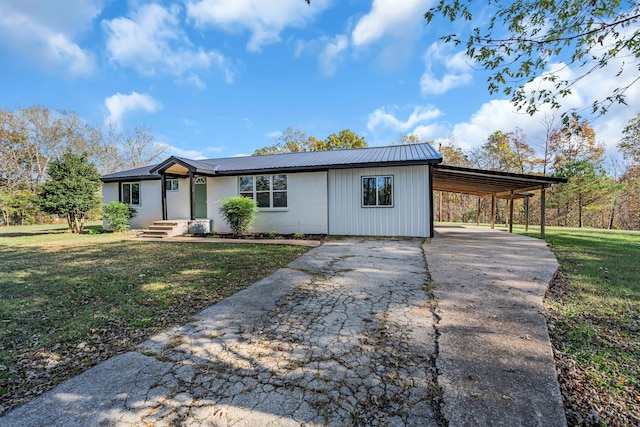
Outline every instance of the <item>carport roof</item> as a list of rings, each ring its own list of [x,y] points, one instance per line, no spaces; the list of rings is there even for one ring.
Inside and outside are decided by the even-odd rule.
[[[546,188],[554,184],[567,182],[565,178],[560,178],[503,172],[459,167],[439,164],[434,166],[433,175],[433,190],[482,196],[494,194],[499,198],[510,198],[513,190],[513,198],[528,197],[528,191]]]

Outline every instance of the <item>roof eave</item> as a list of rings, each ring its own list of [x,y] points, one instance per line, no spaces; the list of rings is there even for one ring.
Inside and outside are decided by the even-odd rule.
[[[116,182],[140,181],[149,180],[157,180],[161,179],[159,175],[139,175],[135,176],[131,176],[111,177],[102,177],[101,180],[103,183]]]
[[[334,169],[359,169],[371,167],[413,166],[420,165],[433,165],[441,162],[442,158],[438,159],[430,160],[398,161],[390,161],[370,162],[346,164],[321,165],[315,166],[301,166],[283,167],[265,168],[243,169],[220,171],[216,171],[216,176],[231,176],[246,175],[266,173],[272,174],[274,173],[311,172],[326,171]]]

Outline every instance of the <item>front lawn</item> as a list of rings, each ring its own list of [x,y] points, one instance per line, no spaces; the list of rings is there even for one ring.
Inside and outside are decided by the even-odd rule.
[[[64,232],[64,226],[0,227],[0,414],[40,394],[66,379],[109,357],[128,350],[148,336],[170,326],[186,322],[196,312],[246,287],[287,264],[308,249],[303,247],[244,244],[140,242],[131,237],[115,234],[90,234],[74,235]]]
[[[561,372],[560,379],[569,425],[640,426],[640,232],[547,227],[546,238],[558,259],[561,268],[546,297],[547,315],[552,342],[556,355],[556,362]],[[539,238],[538,229],[526,234],[522,227],[514,227],[514,232]]]

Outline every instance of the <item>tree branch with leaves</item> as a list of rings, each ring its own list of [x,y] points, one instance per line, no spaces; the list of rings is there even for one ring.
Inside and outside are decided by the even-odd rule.
[[[488,0],[490,18],[484,22],[478,16],[487,13],[472,8],[477,6],[478,2],[455,0],[441,0],[438,4],[426,12],[424,16],[428,24],[439,18],[453,22],[459,20],[469,21],[473,25],[467,34],[448,34],[441,38],[445,43],[465,46],[466,56],[475,64],[492,73],[488,78],[488,90],[492,94],[501,92],[509,96],[516,107],[533,115],[543,103],[557,109],[561,107],[562,99],[571,93],[576,83],[592,72],[607,67],[614,58],[623,57],[627,58],[611,77],[619,77],[627,66],[640,70],[640,3],[631,0],[517,0],[510,2]],[[591,106],[591,113],[604,114],[612,104],[626,104],[625,91],[640,79],[636,77],[629,82],[623,83],[602,99],[595,100]],[[574,66],[577,76],[563,79],[558,70],[550,71],[548,64],[555,61]],[[535,90],[524,86],[539,78],[541,82]],[[565,114],[564,119],[567,123],[571,115]]]

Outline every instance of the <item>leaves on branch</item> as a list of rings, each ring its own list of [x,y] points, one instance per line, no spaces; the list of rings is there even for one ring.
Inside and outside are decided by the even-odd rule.
[[[561,99],[572,93],[573,86],[587,75],[608,65],[609,61],[623,54],[628,54],[632,59],[631,64],[625,62],[617,72],[619,77],[627,66],[638,66],[640,55],[640,30],[637,25],[640,17],[640,3],[632,1],[594,1],[586,2],[579,0],[518,0],[511,2],[489,1],[493,13],[486,24],[472,28],[467,35],[451,34],[442,36],[440,40],[454,45],[465,44],[466,55],[483,69],[493,72],[488,79],[488,89],[491,94],[502,92],[510,97],[517,108],[533,115],[544,103],[556,109],[562,108]],[[440,0],[438,4],[424,14],[427,24],[441,17],[452,22],[458,20],[475,21],[470,1],[450,0]],[[611,94],[594,102],[592,106],[592,113],[605,114],[610,106],[617,103],[625,104],[625,91],[639,80],[635,79],[614,89]],[[550,72],[547,64],[558,61],[575,66],[578,76],[567,78],[560,77],[558,70]],[[526,84],[537,79],[541,80],[536,89],[525,88]]]

